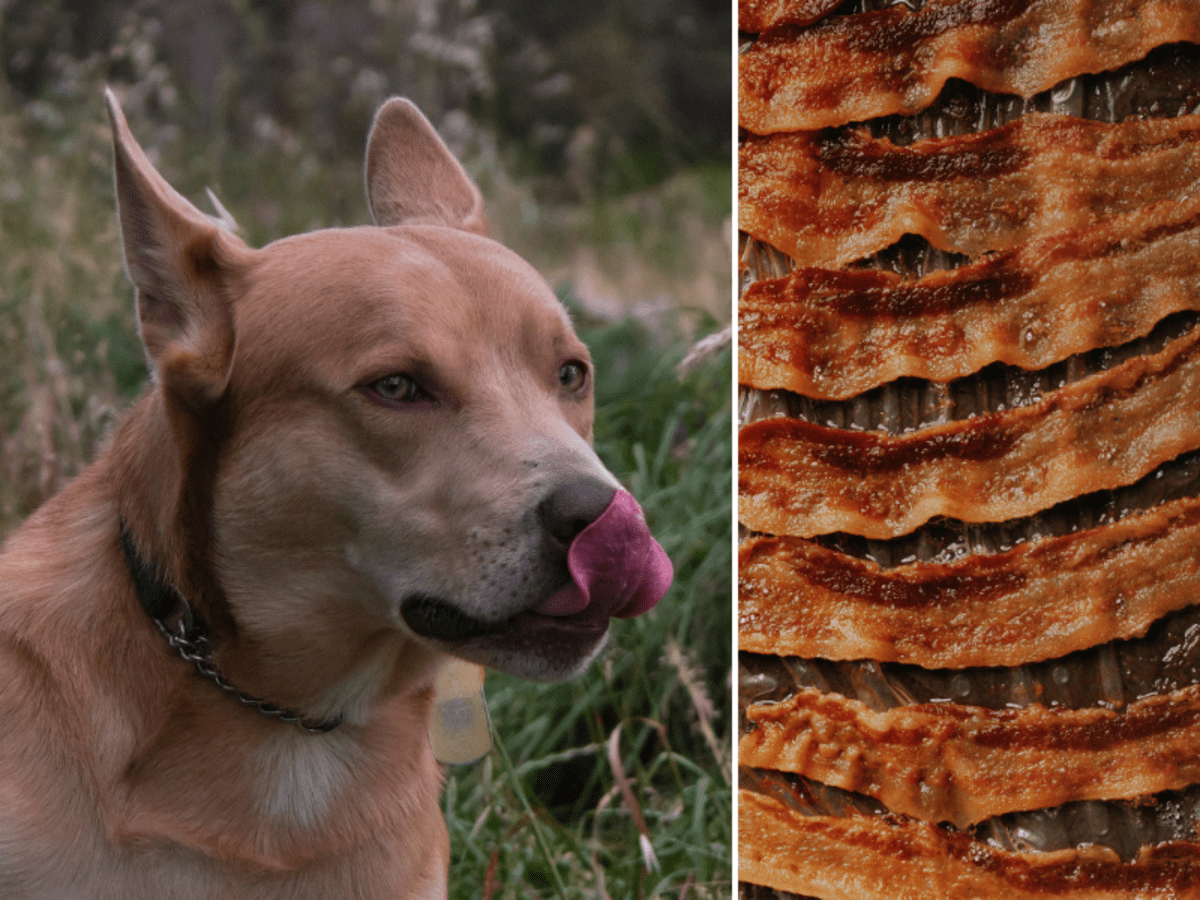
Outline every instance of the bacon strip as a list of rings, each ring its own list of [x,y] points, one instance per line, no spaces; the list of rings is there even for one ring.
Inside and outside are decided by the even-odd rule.
[[[944,382],[970,374],[997,360],[1033,371],[1095,347],[1120,345],[1148,333],[1157,322],[1174,312],[1200,309],[1200,198],[1183,203],[1165,202],[1073,232],[1029,242],[954,270],[934,272],[913,282],[881,270],[835,271],[805,268],[783,278],[751,284],[739,303],[739,381],[760,389],[782,388],[820,399],[844,399],[906,375]]]
[[[739,824],[738,879],[780,890],[835,900],[906,900],[1000,898],[1007,900],[1042,900],[1049,896],[1083,900],[1130,900],[1153,897],[1192,898],[1200,887],[1200,844],[1180,840],[1142,848],[1134,861],[1124,864],[1110,849],[1094,846],[1073,850],[1021,853],[999,850],[965,835],[917,821],[894,823],[866,816],[847,818],[802,816],[774,799],[745,790],[739,791]]]
[[[739,124],[756,134],[824,128],[891,114],[912,114],[933,103],[948,78],[961,78],[984,90],[1030,97],[1072,76],[1110,70],[1145,56],[1154,47],[1168,43],[1200,41],[1200,1],[1191,0],[1043,0],[934,0],[915,12],[901,7],[829,18],[808,29],[785,27],[769,31],[739,58]]]
[[[747,718],[756,725],[739,742],[739,764],[797,773],[829,785],[874,797],[891,810],[931,822],[951,822],[961,828],[998,814],[1051,807],[1078,800],[1130,798],[1180,788],[1200,780],[1200,686],[1189,686],[1171,693],[1146,696],[1117,711],[1104,708],[1063,709],[1034,706],[996,710],[950,703],[919,704],[875,712],[856,700],[806,687],[785,702],[749,705]]]
[[[1069,498],[1133,483],[1167,460],[1200,447],[1200,326],[1154,355],[1140,356],[1047,393],[1035,404],[926,428],[902,435],[832,429],[795,418],[768,418],[746,425],[739,432],[739,518],[751,531],[807,537],[839,530],[878,539],[904,535],[934,516],[945,515],[969,522],[1003,521],[1032,514]]]
[[[740,31],[757,33],[778,25],[788,24],[799,25],[808,25],[824,17],[839,6],[843,0],[738,0],[738,27]]]
[[[914,563],[888,569],[797,538],[758,537],[747,540],[739,551],[739,649],[755,652],[837,660],[870,659],[939,668],[1014,666],[1060,657],[1073,651],[1143,634],[1156,619],[1200,600],[1200,498],[1183,498],[1105,526],[1020,545],[1004,553],[971,556],[948,564]]]
[[[1200,187],[1200,115],[1128,121],[1116,125],[1051,114],[1029,114],[1005,126],[972,134],[922,140],[903,148],[853,129],[747,139],[739,148],[739,228],[791,256],[798,266],[839,267],[890,246],[906,232],[921,235],[936,248],[973,255],[1011,248],[1024,241],[1090,225],[1099,218],[1134,210],[1153,202],[1195,196]]]

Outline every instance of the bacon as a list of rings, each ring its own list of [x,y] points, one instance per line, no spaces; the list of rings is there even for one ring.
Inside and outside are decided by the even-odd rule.
[[[1143,635],[1156,618],[1200,600],[1200,498],[1183,498],[1105,526],[1023,544],[1003,553],[973,555],[948,564],[914,563],[887,569],[794,537],[758,537],[747,540],[739,551],[739,648],[747,651],[837,660],[870,659],[939,668],[1025,665],[1115,640]]]
[[[843,0],[738,0],[738,27],[740,31],[758,33],[772,27],[785,24],[808,25],[824,17],[838,7]]]
[[[856,700],[806,687],[784,702],[747,706],[747,717],[754,726],[739,742],[739,764],[796,773],[822,783],[873,797],[895,812],[932,822],[950,822],[959,828],[1008,812],[1047,808],[1078,800],[1130,798],[1184,787],[1200,779],[1200,686],[1189,686],[1171,693],[1146,696],[1117,711],[1105,708],[1064,709],[1035,706],[994,710],[951,703],[918,704],[876,712]]]
[[[1167,460],[1200,447],[1200,330],[1199,326],[1153,355],[1134,357],[1121,364],[1046,393],[1035,404],[929,427],[903,435],[833,429],[791,417],[760,419],[739,431],[739,520],[752,531],[806,537],[843,530],[870,538],[890,538],[905,534],[938,514],[970,522],[997,522],[1025,516],[1086,493],[1132,484]]]
[[[805,268],[783,278],[751,284],[739,302],[739,381],[760,389],[782,388],[820,399],[845,399],[905,375],[943,382],[970,374],[997,360],[1032,371],[1098,347],[1122,344],[1147,334],[1157,322],[1174,312],[1200,309],[1200,200],[1184,203],[1164,202],[1075,231],[1029,242],[951,271],[938,271],[914,281],[880,270],[835,271]]]
[[[741,789],[738,802],[739,820],[738,879],[776,889],[835,900],[908,900],[994,898],[1009,900],[1042,900],[1048,896],[1069,897],[1073,900],[1132,900],[1151,897],[1192,898],[1200,887],[1200,844],[1178,840],[1141,848],[1135,860],[1123,863],[1111,849],[1095,846],[1048,852],[1013,852],[996,849],[969,836],[925,823],[909,821],[891,822],[866,816],[845,818],[801,815],[775,799]]]
[[[886,115],[914,113],[933,103],[948,78],[957,77],[987,91],[1031,97],[1070,77],[1109,70],[1143,57],[1154,47],[1168,43],[1200,41],[1200,0],[1056,0],[936,0],[915,11],[897,7],[854,15],[831,17],[806,30],[788,26],[767,32],[739,58],[739,124],[756,134],[824,128]]]
[[[798,266],[838,267],[888,247],[906,233],[919,234],[940,249],[974,255],[1012,248],[1024,241],[1082,227],[1107,216],[1132,211],[1152,202],[1195,196],[1200,189],[1200,114],[1168,119],[1131,120],[1115,125],[1059,115],[1032,113],[1002,127],[966,135],[925,139],[903,148],[853,129],[746,139],[739,148],[739,228],[791,256]]]

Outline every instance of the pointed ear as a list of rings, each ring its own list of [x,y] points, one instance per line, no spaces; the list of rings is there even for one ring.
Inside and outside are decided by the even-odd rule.
[[[437,224],[486,235],[487,227],[483,217],[482,198],[475,184],[422,113],[408,100],[396,97],[387,101],[377,114],[368,140],[366,178],[368,202],[376,224],[382,226],[406,224]]]
[[[229,285],[233,275],[247,260],[251,251],[236,237],[214,223],[168,185],[151,164],[132,135],[113,92],[105,90],[113,134],[118,215],[127,272],[136,289],[139,331],[157,382],[195,407],[213,402],[225,391],[233,348],[233,325]]]

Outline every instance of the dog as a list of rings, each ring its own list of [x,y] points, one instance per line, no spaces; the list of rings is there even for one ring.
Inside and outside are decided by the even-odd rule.
[[[643,613],[658,601],[671,581],[670,564],[635,503],[591,449],[594,370],[557,297],[527,262],[486,235],[480,192],[415,105],[395,97],[378,111],[368,141],[365,184],[374,225],[310,232],[253,249],[175,192],[150,164],[109,91],[120,234],[152,380],[96,462],[28,519],[0,554],[0,894],[7,898],[443,898],[447,893],[448,838],[438,805],[442,774],[428,739],[435,675],[451,656],[541,682],[571,678],[599,652],[611,618]]]

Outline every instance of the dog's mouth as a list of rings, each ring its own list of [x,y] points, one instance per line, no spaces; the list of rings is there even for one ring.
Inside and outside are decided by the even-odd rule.
[[[533,609],[520,612],[504,620],[489,622],[470,616],[446,601],[431,596],[415,595],[404,600],[401,606],[401,613],[408,626],[420,636],[448,644],[457,644],[479,640],[508,638],[513,639],[520,634],[532,632],[550,633],[557,632],[563,636],[576,635],[585,639],[589,635],[600,637],[607,628],[609,617],[589,608],[572,615],[547,615]]]
[[[465,614],[448,604],[436,598],[418,595],[404,600],[401,606],[401,613],[406,623],[419,635],[441,641],[450,642],[465,640],[474,635],[484,633],[492,626]]]
[[[417,595],[403,600],[401,614],[408,627],[418,635],[435,642],[448,653],[493,668],[536,681],[557,681],[575,674],[598,652],[607,633],[609,618],[589,609],[569,616],[547,615],[530,609],[497,622],[488,622],[468,615],[447,602],[435,597]]]
[[[440,597],[416,594],[403,600],[400,611],[406,623],[418,635],[438,642],[453,654],[518,673],[534,672],[536,680],[555,680],[570,673],[598,650],[612,617],[634,617],[652,608],[667,590],[673,573],[669,558],[651,536],[640,508],[630,494],[618,489],[605,511],[573,537],[566,556],[570,580],[525,610],[503,620],[490,622],[473,617]]]

